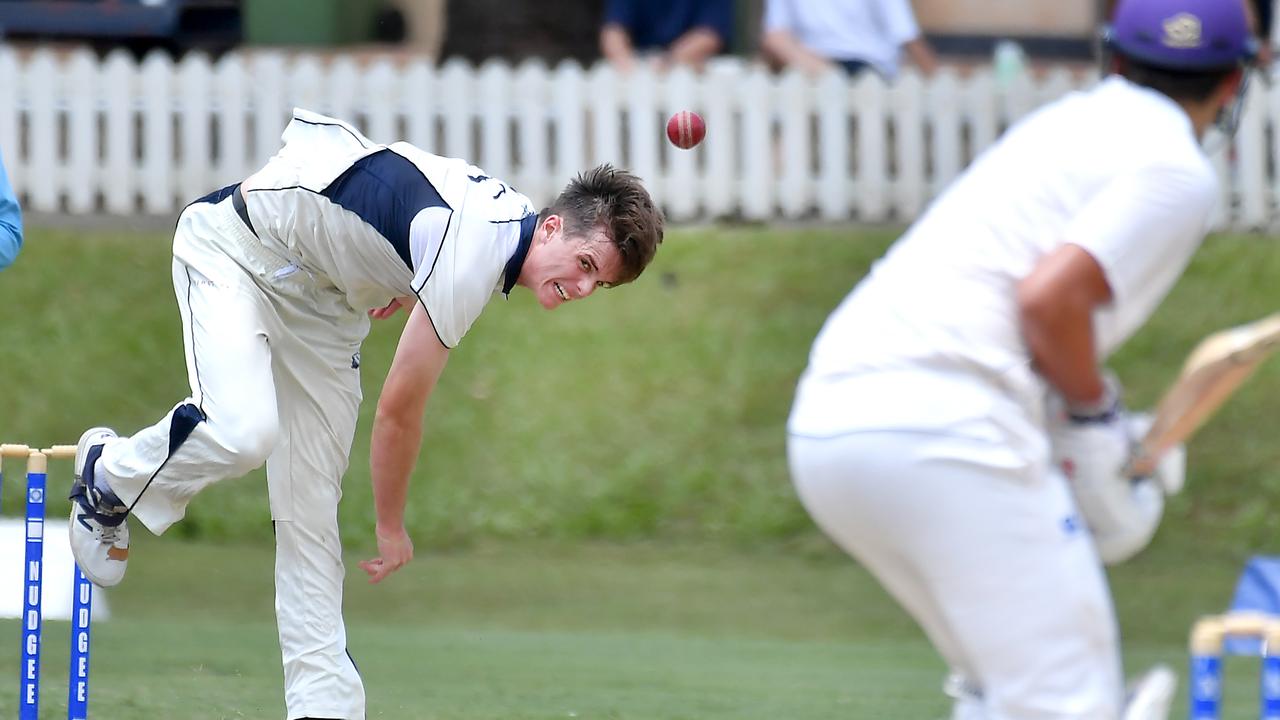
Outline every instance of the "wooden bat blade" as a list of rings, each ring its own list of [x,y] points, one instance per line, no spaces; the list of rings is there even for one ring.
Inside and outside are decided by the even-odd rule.
[[[1216,412],[1280,343],[1280,312],[1257,321],[1214,333],[1200,342],[1192,352],[1174,383],[1167,389],[1157,407],[1153,424],[1141,442],[1132,471],[1137,476],[1150,474],[1166,451],[1189,438],[1212,414]]]

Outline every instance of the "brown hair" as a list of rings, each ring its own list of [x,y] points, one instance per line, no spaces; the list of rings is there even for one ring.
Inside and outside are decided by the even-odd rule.
[[[1220,68],[1205,70],[1176,70],[1152,66],[1124,56],[1118,73],[1133,83],[1162,93],[1174,101],[1185,102],[1204,102],[1236,71],[1236,67]]]
[[[653,258],[663,237],[664,218],[640,180],[635,175],[606,163],[580,174],[569,183],[552,205],[540,213],[540,221],[553,214],[563,217],[565,233],[580,233],[598,227],[603,230],[619,254],[621,269],[619,283],[631,282],[637,278]]]

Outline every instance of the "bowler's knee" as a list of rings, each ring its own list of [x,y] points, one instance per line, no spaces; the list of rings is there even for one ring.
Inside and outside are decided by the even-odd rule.
[[[262,466],[276,446],[279,438],[279,424],[275,413],[262,413],[255,415],[246,415],[220,420],[211,415],[208,419],[210,424],[209,430],[217,439],[225,453],[231,476],[243,475]]]

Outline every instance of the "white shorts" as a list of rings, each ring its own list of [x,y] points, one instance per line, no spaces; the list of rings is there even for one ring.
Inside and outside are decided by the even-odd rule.
[[[1089,536],[1078,518],[1064,478],[991,443],[929,431],[860,431],[830,438],[789,437],[789,464],[800,499],[821,530],[868,569],[919,624],[953,671],[980,690],[981,697],[965,716],[997,720],[1111,720],[1120,716],[1123,697],[1118,632],[1106,579]]]

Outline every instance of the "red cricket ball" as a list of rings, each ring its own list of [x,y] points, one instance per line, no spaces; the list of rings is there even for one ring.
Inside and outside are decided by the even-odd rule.
[[[706,127],[704,121],[698,114],[687,110],[683,110],[674,114],[669,120],[666,128],[667,136],[671,143],[682,149],[689,149],[699,144],[706,135]]]

